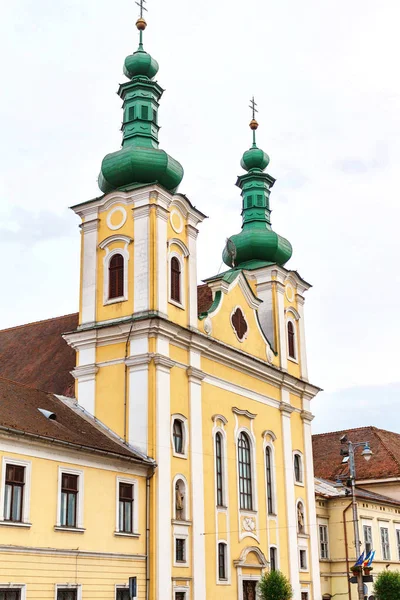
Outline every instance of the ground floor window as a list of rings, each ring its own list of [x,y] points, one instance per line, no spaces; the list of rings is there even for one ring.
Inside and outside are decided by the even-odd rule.
[[[130,600],[129,588],[117,588],[116,595],[116,600]]]
[[[58,588],[57,591],[57,600],[77,600],[77,590],[75,589],[66,589]]]
[[[309,600],[309,595],[307,591],[302,591],[301,594],[301,600]]]
[[[186,600],[186,592],[175,592],[175,600]]]
[[[19,590],[12,590],[0,589],[0,600],[20,600],[21,598],[21,591]]]

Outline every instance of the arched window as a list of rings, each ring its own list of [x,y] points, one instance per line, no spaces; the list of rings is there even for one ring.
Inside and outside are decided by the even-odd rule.
[[[114,254],[109,263],[109,299],[118,298],[124,296],[124,257],[120,254]]]
[[[227,578],[227,544],[221,541],[218,545],[218,579],[223,581],[228,579]]]
[[[217,432],[215,436],[215,450],[216,472],[216,476],[217,506],[224,506],[223,480],[223,442],[221,433]]]
[[[176,302],[181,303],[181,266],[179,261],[177,257],[172,257],[170,265],[170,274],[171,282],[170,280],[171,290],[171,299]]]
[[[252,485],[252,471],[251,466],[250,443],[248,436],[243,432],[241,432],[238,442],[238,456],[239,478],[240,509],[249,510],[253,510]]]
[[[268,514],[274,514],[274,510],[273,491],[273,483],[272,460],[272,452],[270,447],[267,447],[265,451],[266,453],[266,480],[267,498],[267,502]]]
[[[288,321],[287,325],[288,347],[288,353],[289,357],[294,359],[296,358],[295,349],[295,333],[294,326],[292,321]]]
[[[175,418],[173,425],[173,439],[175,452],[179,454],[184,454],[184,445],[183,428],[183,424],[181,420]]]
[[[295,454],[294,457],[294,472],[295,480],[298,484],[303,482],[303,477],[302,460],[300,454]]]

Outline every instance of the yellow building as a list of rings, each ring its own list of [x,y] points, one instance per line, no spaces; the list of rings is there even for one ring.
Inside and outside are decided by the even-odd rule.
[[[140,33],[139,49],[125,60],[124,72],[129,80],[118,89],[123,102],[123,148],[104,157],[99,178],[102,196],[72,207],[81,220],[81,278],[78,326],[64,332],[64,339],[76,353],[75,393],[79,408],[124,441],[127,448],[142,455],[146,465],[158,464],[153,478],[138,477],[140,505],[145,507],[146,480],[149,488],[149,546],[145,549],[145,513],[139,518],[140,536],[128,548],[149,559],[148,586],[140,584],[139,597],[154,600],[255,600],[257,582],[265,570],[279,568],[290,578],[296,600],[321,600],[314,489],[310,402],[319,389],[308,382],[304,321],[304,294],[311,286],[294,271],[284,267],[293,252],[290,243],[271,229],[269,197],[275,179],[265,171],[270,159],[256,144],[257,122],[252,118],[253,143],[240,162],[245,172],[237,180],[243,197],[243,231],[229,238],[222,256],[228,269],[197,286],[197,228],[206,216],[177,190],[184,173],[180,163],[158,147],[158,105],[163,91],[154,79],[159,65],[143,48],[144,19],[136,22]],[[115,514],[115,482],[120,475],[117,470],[92,480],[91,498],[107,496],[109,504],[97,508],[97,521]],[[82,570],[70,574],[84,598],[98,598]],[[111,536],[110,554],[127,541],[112,537],[107,527],[98,532],[98,549]],[[22,564],[11,575],[1,573],[1,581],[22,583],[27,577]],[[75,544],[86,549],[95,538],[88,526]],[[143,578],[143,565],[132,559],[130,572]],[[116,594],[109,586],[100,597],[112,600]],[[19,529],[13,527],[11,544],[18,544]],[[43,536],[43,545],[53,547],[56,542]],[[121,569],[121,579],[126,582],[128,570]]]
[[[358,599],[357,586],[349,582],[350,570],[362,552],[375,551],[371,574],[374,579],[379,572],[387,569],[400,571],[400,434],[370,426],[342,431],[331,432],[313,436],[313,448],[315,471],[315,484],[321,579],[321,587],[324,599],[341,596],[350,600]],[[361,445],[367,441],[372,452],[372,457],[368,462],[364,461],[361,450],[355,453],[356,490],[356,500],[358,516],[358,527],[361,546],[357,553],[356,549],[351,502],[351,488],[346,485],[349,472],[347,457],[343,460],[341,439],[345,434],[353,443]],[[365,598],[373,600],[373,582],[365,582]]]

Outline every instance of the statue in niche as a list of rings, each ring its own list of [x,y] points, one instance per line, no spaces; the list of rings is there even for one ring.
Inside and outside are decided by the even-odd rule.
[[[297,506],[297,526],[298,532],[299,534],[303,534],[305,533],[304,522],[304,508],[302,503],[300,501]]]
[[[184,483],[180,480],[176,482],[175,489],[175,516],[176,520],[185,520],[184,509],[185,500],[184,491]]]

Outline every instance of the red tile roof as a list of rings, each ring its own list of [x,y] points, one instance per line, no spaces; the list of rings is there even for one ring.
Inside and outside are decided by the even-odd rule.
[[[315,477],[314,481],[315,483],[315,492],[317,496],[328,498],[348,497],[350,500],[351,494],[351,488],[347,486],[337,486],[335,482]],[[358,487],[355,487],[356,497],[362,499],[388,504],[393,504],[400,507],[400,501],[387,496]]]
[[[29,385],[34,387],[61,395],[74,396],[74,380],[70,372],[75,366],[76,357],[75,352],[61,337],[63,333],[76,329],[78,322],[78,313],[28,324],[0,331],[0,376]]]
[[[62,400],[49,393],[0,377],[0,432],[7,432],[15,434],[22,433],[62,443],[67,443],[84,450],[94,450],[135,459],[141,462],[146,458],[139,452],[126,446],[119,439],[91,417],[87,415],[70,399]],[[56,415],[55,420],[47,418],[37,409],[44,409]]]
[[[346,433],[351,442],[369,442],[373,455],[369,462],[365,461],[361,455],[361,449],[357,449],[355,457],[357,480],[376,479],[391,477],[400,477],[400,434],[380,429],[373,426],[365,427],[321,434],[313,436],[314,476],[334,481],[338,475],[346,473],[348,468],[342,461],[340,437]]]

